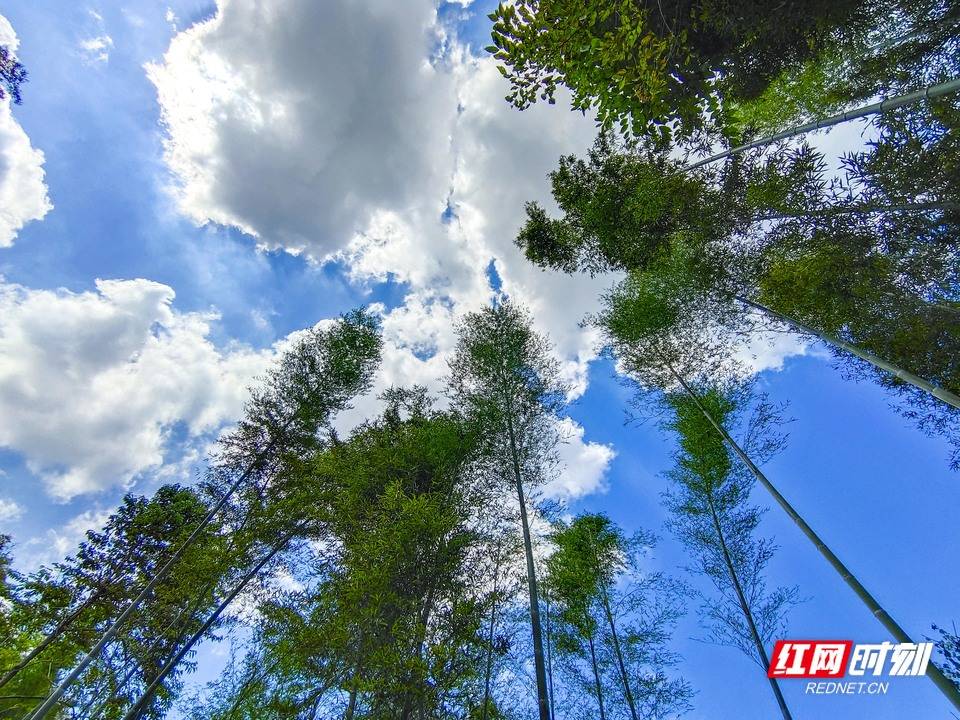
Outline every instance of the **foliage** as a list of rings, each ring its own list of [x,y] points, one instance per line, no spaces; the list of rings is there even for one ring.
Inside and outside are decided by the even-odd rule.
[[[516,242],[535,263],[568,271],[627,271],[627,277],[605,296],[605,311],[595,318],[622,358],[630,354],[632,368],[661,388],[668,379],[658,370],[666,359],[682,370],[706,376],[729,376],[735,337],[763,329],[782,329],[776,317],[759,315],[738,298],[747,298],[860,348],[956,393],[958,385],[958,291],[960,260],[954,238],[958,230],[955,169],[957,105],[953,100],[883,117],[880,137],[865,150],[844,158],[845,179],[828,181],[824,156],[806,146],[735,159],[717,173],[684,173],[676,161],[645,146],[618,144],[601,135],[586,161],[566,156],[551,176],[554,197],[563,215],[553,220],[538,206],[529,204],[527,220]],[[898,410],[927,432],[960,443],[960,413],[843,350],[835,349],[837,362],[849,377],[871,377],[899,394]],[[927,209],[910,211],[917,200]]]
[[[521,0],[515,3],[501,3],[493,15],[492,46],[487,48],[500,63],[500,71],[512,84],[507,100],[521,110],[542,99],[553,103],[560,84],[570,88],[573,108],[583,111],[596,110],[598,121],[605,129],[618,125],[623,133],[652,136],[667,142],[673,133],[682,138],[703,127],[709,113],[722,114],[721,102],[756,97],[779,74],[833,46],[834,42],[868,22],[870,5],[850,0],[839,2],[819,0],[798,5],[780,5],[774,13],[766,5],[749,0],[647,1],[631,0],[576,2],[572,0]]]
[[[757,132],[771,134],[797,124],[828,116],[878,97],[892,97],[916,90],[921,86],[945,81],[959,75],[957,30],[960,18],[956,4],[931,0],[907,3],[890,0],[875,5],[875,23],[845,34],[843,43],[825,47],[802,62],[785,68],[757,97],[742,101],[735,100],[728,105],[727,124],[731,134]]]
[[[22,104],[21,85],[27,81],[27,71],[6,46],[0,45],[0,99],[9,96],[15,104]]]
[[[89,531],[76,555],[50,569],[44,568],[21,579],[11,617],[24,633],[22,650],[28,649],[74,609],[79,610],[49,648],[5,685],[5,694],[37,697],[49,692],[58,671],[67,670],[106,627],[118,607],[123,607],[207,513],[207,506],[194,490],[173,486],[163,486],[151,499],[128,495],[101,531]],[[155,677],[173,646],[199,626],[204,611],[211,606],[221,579],[225,540],[216,525],[209,526],[156,589],[149,607],[137,616],[89,674],[81,687],[70,693],[67,702],[75,707],[85,707],[104,693],[118,696],[104,710],[104,717],[117,717],[121,707]],[[166,692],[147,717],[157,717],[170,700]],[[36,702],[14,703],[22,711]],[[176,690],[175,674],[170,686],[171,692]]]
[[[478,536],[469,523],[479,499],[464,478],[473,450],[472,433],[456,415],[431,411],[422,390],[406,395],[392,394],[394,403],[379,421],[364,424],[347,440],[316,456],[301,481],[314,487],[313,513],[329,549],[316,573],[320,581],[312,588],[264,609],[266,620],[263,631],[267,663],[276,662],[269,693],[247,700],[269,708],[303,707],[325,700],[329,704],[338,691],[351,698],[355,718],[445,717],[452,698],[463,691],[463,684],[475,681],[483,641],[480,632],[482,599],[475,596],[465,574],[475,561]],[[401,408],[410,414],[405,420],[400,417]]]
[[[938,663],[946,676],[960,688],[960,635],[953,626],[953,632],[933,624],[932,628],[939,633],[940,637],[936,640],[935,645],[942,658]]]

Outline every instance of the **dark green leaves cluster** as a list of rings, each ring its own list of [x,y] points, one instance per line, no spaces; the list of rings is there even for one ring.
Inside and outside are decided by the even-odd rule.
[[[487,48],[500,63],[500,71],[512,84],[507,100],[522,110],[538,100],[554,101],[560,84],[571,90],[573,107],[582,111],[595,110],[603,128],[619,127],[622,131],[668,141],[673,134],[684,138],[704,126],[709,114],[720,115],[723,102],[755,97],[781,72],[823,51],[853,28],[864,24],[870,13],[868,4],[851,0],[806,2],[801,5],[780,5],[774,13],[766,5],[749,0],[647,1],[641,0],[521,0],[515,3],[502,3],[493,14],[493,45]]]

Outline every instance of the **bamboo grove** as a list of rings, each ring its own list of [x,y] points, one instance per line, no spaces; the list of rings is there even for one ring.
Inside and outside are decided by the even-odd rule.
[[[772,641],[783,636],[804,589],[767,582],[778,553],[761,522],[765,512],[783,512],[877,621],[877,632],[902,643],[913,639],[843,560],[846,548],[830,545],[830,527],[812,528],[764,466],[786,446],[784,411],[758,391],[736,354],[757,333],[794,332],[827,348],[847,379],[881,384],[897,411],[922,433],[945,437],[954,452],[943,461],[960,470],[960,100],[960,9],[954,3],[836,0],[768,5],[743,1],[517,0],[494,11],[492,54],[509,85],[507,101],[521,110],[536,102],[564,100],[598,118],[598,139],[585,157],[563,156],[549,178],[555,208],[529,203],[515,242],[528,261],[551,272],[611,275],[601,311],[588,317],[642,412],[655,417],[673,446],[672,468],[660,477],[665,528],[686,551],[690,564],[668,574],[651,568],[659,527],[629,535],[602,513],[571,514],[547,501],[542,488],[565,471],[558,459],[568,395],[554,351],[530,312],[505,295],[461,318],[442,393],[415,386],[390,388],[380,396],[380,410],[345,435],[334,430],[334,419],[370,389],[381,358],[377,319],[362,308],[303,333],[255,389],[239,424],[219,440],[197,484],[162,486],[151,498],[132,495],[66,560],[28,574],[13,569],[10,539],[0,536],[0,718],[122,720],[163,717],[175,707],[190,720],[513,718],[671,719],[696,707],[697,694],[672,643],[680,618],[695,612],[708,640],[740,651],[743,673],[766,673]],[[933,626],[938,650],[927,674],[947,700],[960,710],[960,640],[954,630]],[[808,132],[861,119],[870,122],[869,140],[838,159],[817,149]],[[189,689],[198,646],[227,636],[234,650],[224,672],[202,689]],[[769,696],[750,699],[789,720],[794,714],[777,681],[769,679]]]

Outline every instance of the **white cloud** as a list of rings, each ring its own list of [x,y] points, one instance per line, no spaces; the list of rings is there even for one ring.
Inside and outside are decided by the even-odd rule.
[[[113,40],[109,35],[103,34],[97,36],[84,39],[80,41],[79,46],[85,61],[92,64],[109,62],[109,53],[113,46]]]
[[[616,454],[612,447],[597,442],[584,442],[584,428],[570,418],[563,418],[560,423],[560,435],[565,440],[560,447],[560,466],[558,475],[543,488],[544,496],[567,500],[573,500],[603,490],[605,474]]]
[[[735,357],[748,371],[754,374],[768,370],[778,371],[782,369],[786,359],[790,357],[807,355],[812,351],[804,338],[793,333],[769,331],[762,333],[758,333],[751,336],[748,343],[739,347]]]
[[[285,0],[266,6],[253,0],[222,1],[215,16],[178,34],[161,62],[146,69],[157,90],[167,134],[166,159],[174,175],[180,208],[196,221],[233,225],[258,237],[262,245],[306,253],[316,261],[335,256],[347,263],[349,276],[358,283],[394,277],[411,285],[410,308],[400,313],[432,325],[488,302],[491,294],[485,271],[490,260],[496,258],[508,292],[532,307],[542,328],[551,332],[572,381],[583,389],[586,364],[593,356],[593,338],[576,327],[583,314],[595,306],[597,292],[608,281],[562,276],[529,267],[512,243],[527,199],[549,200],[546,176],[561,153],[585,151],[595,135],[592,119],[539,106],[520,114],[503,102],[504,85],[492,62],[469,57],[438,22],[431,0],[400,4],[379,0],[327,2],[321,10],[305,0]],[[440,219],[449,203],[457,217]]]
[[[17,503],[10,499],[0,498],[0,521],[13,521],[18,519],[23,515],[24,509]]]
[[[0,101],[0,248],[11,246],[19,230],[30,221],[42,219],[53,207],[48,197],[44,177],[44,154],[32,146],[28,136],[13,116],[10,96]],[[19,45],[16,34],[8,20],[0,14],[0,43],[15,52]]]
[[[19,47],[19,39],[11,24],[8,19],[0,14],[0,45],[7,47],[10,52],[15,54]]]
[[[106,31],[104,18],[96,9],[88,8],[87,13],[90,19],[88,23],[88,37],[81,39],[78,44],[81,57],[85,63],[90,65],[103,64],[108,62],[114,43],[112,38]],[[122,12],[127,20],[136,27],[138,20],[142,25],[142,20],[128,11],[124,10]]]
[[[171,432],[176,424],[182,424],[188,438],[200,438],[240,416],[249,381],[267,368],[274,350],[256,351],[238,344],[219,350],[208,337],[215,314],[179,313],[172,308],[173,289],[158,283],[141,280],[97,280],[95,293],[35,290],[12,284],[0,284],[0,445],[22,453],[31,471],[42,478],[50,495],[60,500],[113,487],[128,487],[139,474],[161,468]]]
[[[199,223],[210,221],[236,226],[258,237],[265,246],[307,251],[317,259],[344,248],[353,234],[364,229],[377,211],[405,212],[428,198],[437,217],[442,211],[449,170],[444,155],[430,150],[447,142],[457,109],[453,77],[427,62],[432,45],[443,41],[434,23],[435,11],[431,0],[342,2],[232,0],[220,3],[215,16],[175,36],[161,64],[147,66],[148,75],[156,86],[168,135],[165,156],[178,181],[177,197],[184,212]]]
[[[41,565],[46,565],[64,560],[68,556],[74,554],[82,541],[86,539],[87,531],[104,528],[113,510],[95,509],[88,509],[59,527],[48,529],[43,536],[32,538],[24,543],[17,555],[18,563],[22,568],[29,571],[37,568]]]

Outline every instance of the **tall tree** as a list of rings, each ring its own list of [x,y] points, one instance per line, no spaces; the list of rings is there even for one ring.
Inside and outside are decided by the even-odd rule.
[[[451,363],[450,393],[455,405],[468,417],[477,422],[488,443],[488,451],[494,471],[504,480],[510,478],[517,495],[526,560],[530,615],[540,720],[550,720],[548,690],[534,555],[525,488],[543,480],[554,462],[558,439],[556,429],[557,413],[564,403],[564,391],[559,379],[557,362],[552,358],[547,340],[532,329],[531,315],[511,301],[504,299],[495,306],[468,315],[458,328],[458,343]]]
[[[641,571],[640,556],[654,545],[652,536],[641,532],[628,539],[607,516],[599,514],[581,514],[568,525],[561,523],[550,537],[557,548],[548,560],[548,583],[559,607],[557,618],[562,629],[560,647],[569,653],[586,654],[601,718],[614,707],[625,708],[631,720],[672,716],[689,709],[690,686],[683,680],[670,677],[665,670],[676,660],[668,647],[672,627],[682,612],[682,595],[672,581],[660,573]],[[599,654],[605,650],[613,669],[612,693],[607,693]]]
[[[755,661],[765,675],[770,663],[766,649],[776,637],[784,637],[786,612],[797,600],[797,588],[778,588],[768,592],[762,575],[775,550],[770,542],[756,537],[761,511],[748,503],[753,479],[730,455],[730,450],[692,400],[686,394],[669,395],[667,401],[675,414],[667,425],[677,433],[680,446],[676,468],[669,474],[675,490],[665,498],[672,515],[669,525],[694,558],[698,572],[707,577],[716,588],[716,597],[706,597],[702,613],[713,641],[738,648]],[[756,456],[768,457],[780,447],[782,441],[774,435],[776,415],[762,402],[745,446]],[[718,422],[728,426],[747,400],[743,392],[721,392],[714,388],[699,393],[701,400]],[[769,678],[770,685],[785,720],[792,717],[776,679]]]
[[[300,570],[305,589],[260,607],[265,619],[257,642],[260,667],[251,666],[229,706],[262,717],[289,714],[311,717],[322,708],[352,718],[440,718],[479,702],[486,633],[484,618],[486,588],[475,580],[487,554],[482,531],[486,489],[474,473],[475,432],[456,413],[435,411],[423,390],[391,390],[384,395],[388,406],[382,417],[364,423],[346,439],[314,454],[293,480],[324,552]]]

